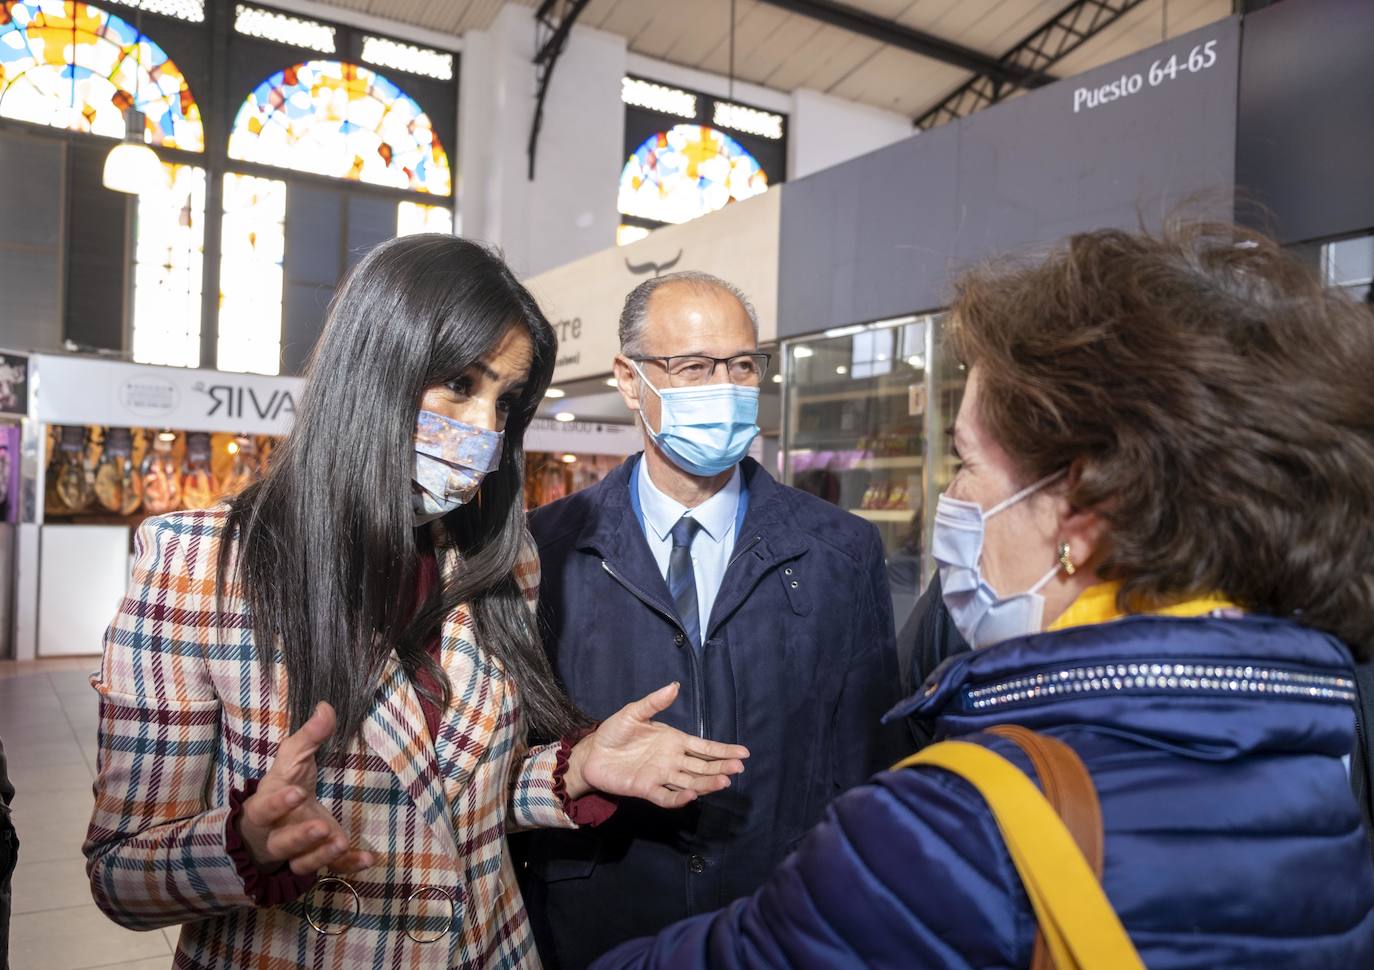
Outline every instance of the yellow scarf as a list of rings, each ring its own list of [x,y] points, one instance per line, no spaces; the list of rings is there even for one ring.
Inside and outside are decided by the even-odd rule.
[[[1053,631],[1074,627],[1109,622],[1130,615],[1120,610],[1117,599],[1121,584],[1117,582],[1109,582],[1088,587],[1073,602],[1068,609],[1049,626],[1048,630]],[[1182,617],[1200,616],[1223,608],[1235,608],[1236,604],[1220,596],[1210,595],[1190,599],[1171,605],[1145,611],[1149,614]]]

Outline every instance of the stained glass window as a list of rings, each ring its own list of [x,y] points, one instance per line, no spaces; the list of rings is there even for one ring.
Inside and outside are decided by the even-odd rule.
[[[123,109],[132,106],[145,113],[148,139],[153,145],[202,152],[205,138],[200,113],[184,77],[165,51],[127,22],[96,7],[67,0],[0,0],[0,116],[76,131],[122,138],[125,131]]]
[[[219,334],[216,366],[225,371],[277,374],[280,369],[282,330],[283,266],[285,238],[286,182],[231,173],[225,175],[220,282]]]
[[[164,163],[165,183],[155,191],[138,196],[133,312],[133,357],[136,362],[172,366],[199,367],[200,361],[202,280],[206,172],[200,167]]]
[[[753,156],[733,138],[711,127],[682,124],[650,137],[631,156],[623,169],[619,189],[619,211],[624,214],[664,223],[681,223],[766,191],[768,183],[766,174]]]
[[[232,158],[390,187],[447,196],[451,194],[451,174],[448,158],[421,106],[390,80],[362,66],[335,61],[318,60],[300,64],[273,75],[255,89],[240,108],[229,139],[228,152]]]
[[[454,234],[453,212],[448,208],[440,206],[430,206],[407,201],[398,202],[397,227],[397,236],[401,236],[420,233],[435,233]]]

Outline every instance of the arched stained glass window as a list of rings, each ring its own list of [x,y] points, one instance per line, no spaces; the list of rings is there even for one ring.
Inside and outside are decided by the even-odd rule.
[[[719,209],[731,202],[745,199],[766,191],[768,184],[767,176],[753,155],[729,135],[707,126],[682,124],[648,138],[631,156],[623,169],[619,187],[619,209],[622,214],[662,223],[682,223]]]
[[[57,0],[0,0],[0,116],[77,131],[122,138],[125,132],[123,109],[132,106],[145,113],[149,141],[155,145],[192,151],[204,150],[204,136],[200,113],[184,77],[163,49],[127,22],[89,4]]]
[[[203,168],[173,163],[163,163],[164,181],[156,190],[138,196],[133,309],[133,359],[139,363],[191,367],[199,366],[201,349],[201,312],[206,172]]]
[[[229,139],[228,152],[230,158],[447,197],[453,189],[449,161],[429,119],[417,102],[389,80],[366,67],[335,61],[318,60],[300,64],[273,75],[255,89],[240,108]]]

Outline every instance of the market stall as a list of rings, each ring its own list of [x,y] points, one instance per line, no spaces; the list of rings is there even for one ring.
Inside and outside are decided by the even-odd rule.
[[[40,354],[30,358],[31,402],[25,424],[26,457],[19,480],[19,493],[31,497],[19,516],[14,610],[15,654],[19,659],[98,653],[105,628],[128,584],[134,530],[146,517],[179,510],[208,508],[263,475],[279,442],[290,428],[302,383],[301,379],[148,366],[97,358]]]

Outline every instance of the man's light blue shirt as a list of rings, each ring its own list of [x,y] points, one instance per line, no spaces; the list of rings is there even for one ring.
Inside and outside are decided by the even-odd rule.
[[[691,555],[696,586],[700,629],[704,641],[707,634],[710,615],[735,546],[742,487],[741,471],[737,465],[726,484],[705,502],[690,510],[658,489],[652,481],[646,462],[641,459],[637,471],[638,502],[646,538],[660,573],[666,582],[672,545],[671,530],[683,515],[689,515],[701,525],[692,543]]]

